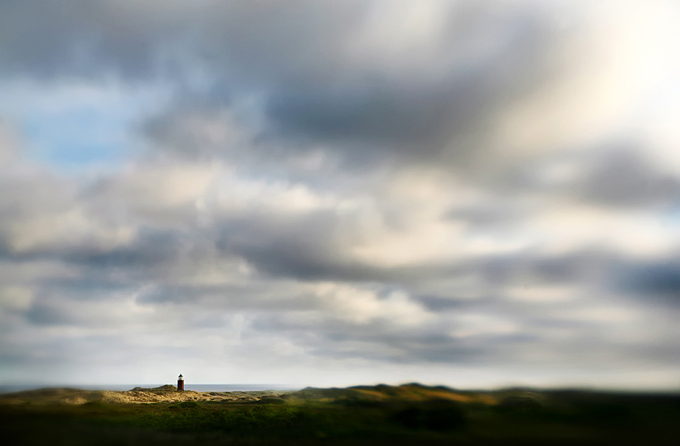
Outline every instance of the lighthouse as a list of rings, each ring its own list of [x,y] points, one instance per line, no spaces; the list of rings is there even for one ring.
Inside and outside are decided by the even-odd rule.
[[[184,379],[182,374],[180,374],[178,378],[177,385],[177,390],[180,391],[184,391]]]

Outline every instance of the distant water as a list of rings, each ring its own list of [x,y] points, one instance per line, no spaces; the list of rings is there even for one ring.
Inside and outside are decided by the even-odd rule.
[[[46,384],[44,385],[0,385],[0,393],[7,393],[44,388],[54,388],[61,387],[74,388],[88,390],[100,390],[123,391],[130,390],[136,387],[152,388],[160,386],[164,384],[116,384],[94,385],[78,385],[68,384],[62,385]],[[281,390],[296,390],[300,388],[281,384],[193,384],[185,383],[185,390],[191,390],[201,392],[223,392],[246,391]]]

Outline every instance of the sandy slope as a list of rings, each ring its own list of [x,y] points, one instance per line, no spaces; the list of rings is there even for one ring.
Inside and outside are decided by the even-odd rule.
[[[24,403],[47,404],[82,404],[95,401],[107,403],[148,403],[194,401],[224,401],[241,402],[258,401],[264,398],[279,398],[285,396],[290,401],[307,400],[353,402],[361,401],[368,402],[386,402],[403,401],[418,402],[434,400],[447,400],[462,403],[478,403],[488,405],[498,404],[505,398],[509,397],[529,399],[539,402],[543,397],[538,394],[517,390],[490,392],[460,391],[440,386],[433,387],[412,383],[399,386],[380,385],[372,386],[357,386],[346,388],[306,388],[299,391],[251,391],[229,392],[202,392],[190,391],[178,392],[174,386],[168,385],[155,388],[137,388],[127,391],[98,391],[64,388],[47,388],[0,395],[0,404],[20,404]]]
[[[193,401],[231,401],[238,402],[257,401],[263,398],[278,398],[287,392],[280,391],[217,392],[173,391],[163,391],[151,389],[123,391],[98,391],[64,388],[47,388],[0,395],[0,404],[22,404],[26,403],[43,404],[83,404],[88,402],[97,401],[108,403],[147,403]]]

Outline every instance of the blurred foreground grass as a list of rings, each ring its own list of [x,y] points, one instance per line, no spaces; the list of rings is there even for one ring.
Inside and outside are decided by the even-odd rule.
[[[342,389],[306,389],[281,398],[266,398],[254,403],[216,402],[194,402],[139,404],[108,404],[95,401],[80,405],[26,404],[0,406],[0,438],[5,445],[121,445],[348,444],[453,444],[474,445],[519,444],[528,445],[559,444],[670,445],[680,444],[680,397],[672,395],[650,395],[585,392],[543,392],[511,391],[478,393],[454,391],[450,389],[411,385],[398,387],[382,386]]]

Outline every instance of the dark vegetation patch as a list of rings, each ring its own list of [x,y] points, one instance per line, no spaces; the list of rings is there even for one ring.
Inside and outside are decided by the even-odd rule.
[[[452,402],[447,400],[435,400],[430,402],[411,404],[405,408],[395,412],[388,418],[392,422],[407,429],[430,430],[442,432],[453,431],[462,429],[467,423],[466,413],[459,403]]]

